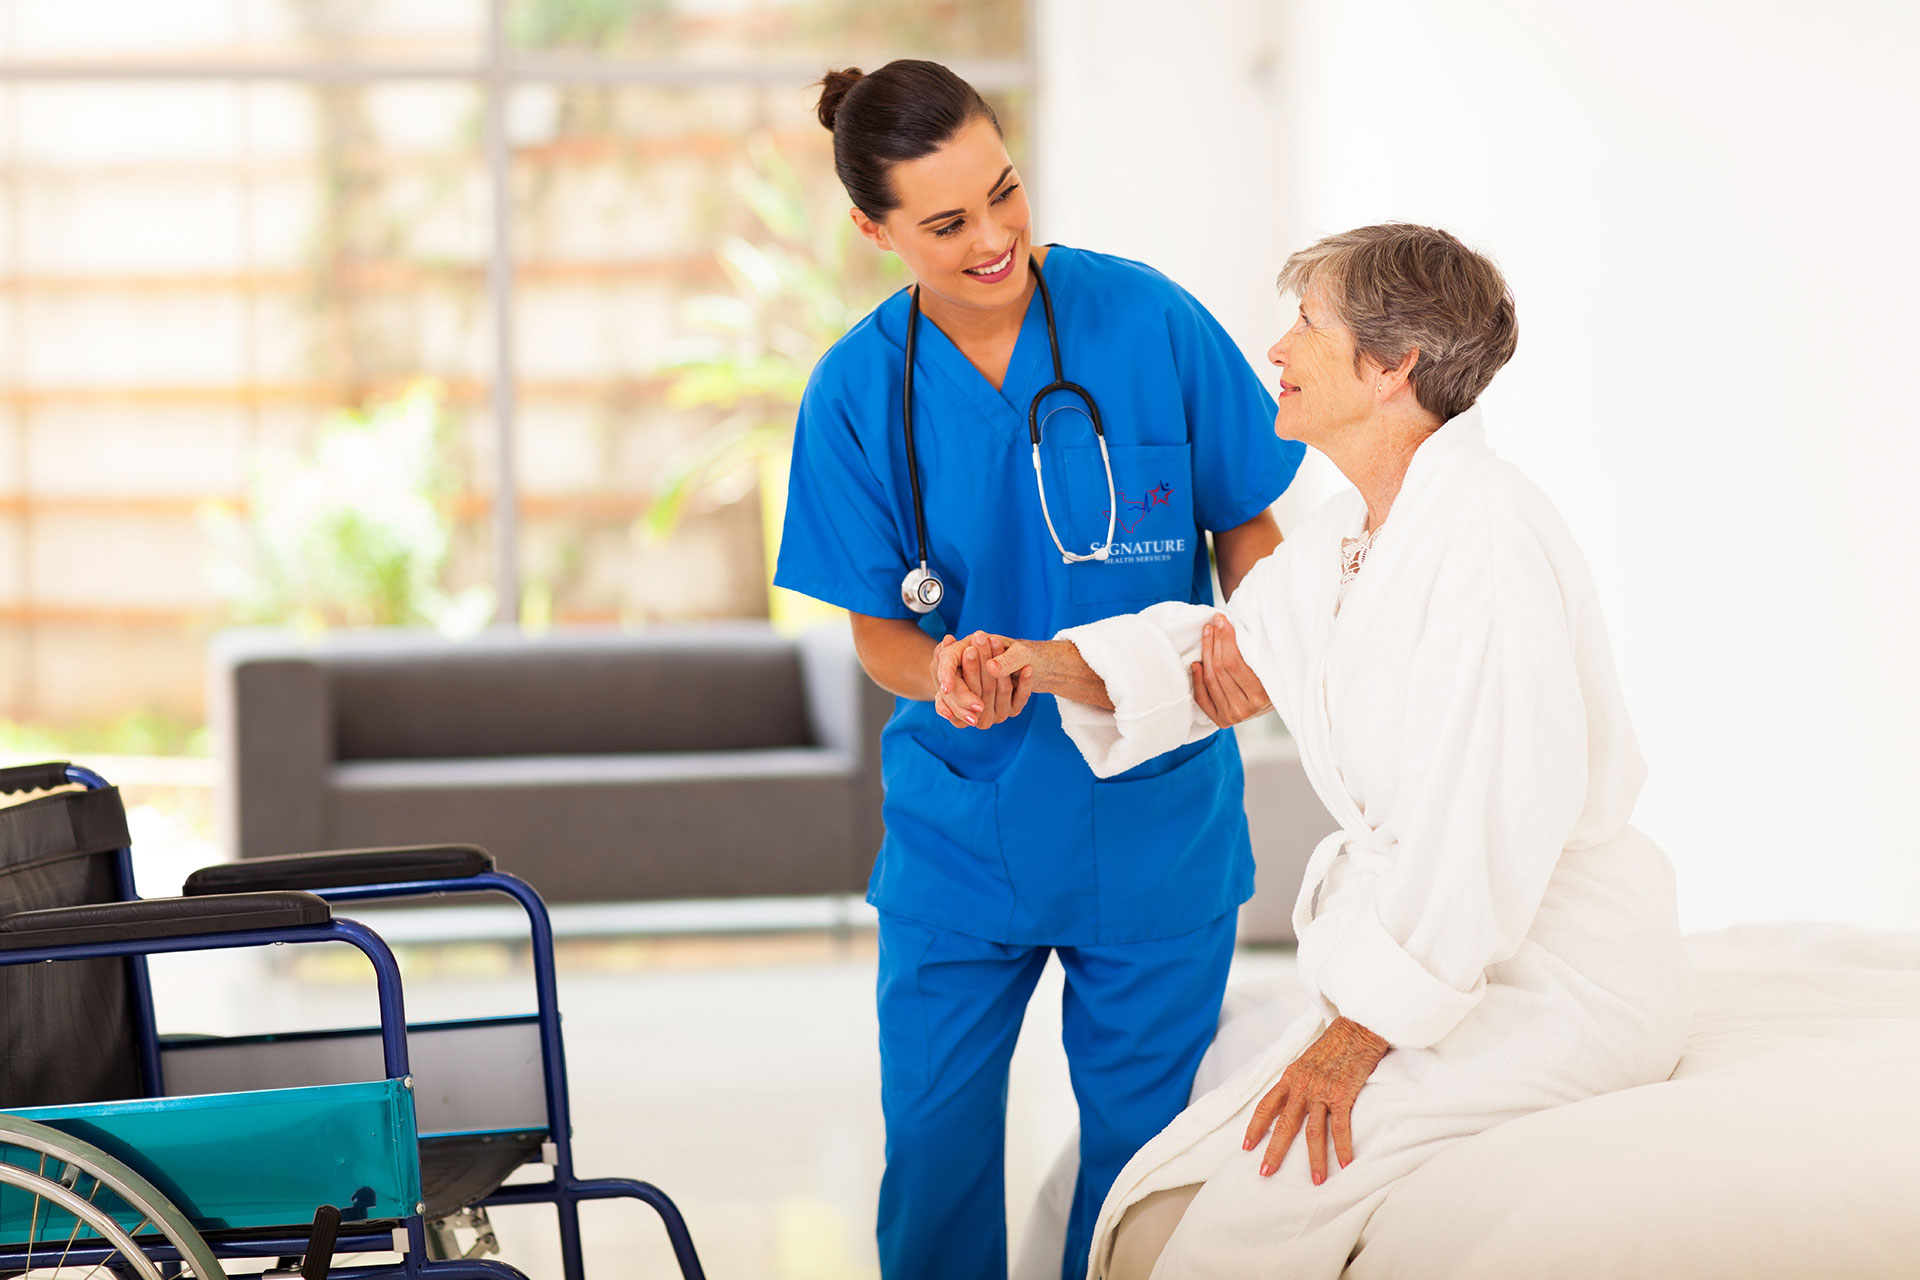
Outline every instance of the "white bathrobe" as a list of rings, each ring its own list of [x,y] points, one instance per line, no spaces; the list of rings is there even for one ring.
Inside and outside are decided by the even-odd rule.
[[[1477,409],[1450,421],[1421,445],[1360,573],[1340,599],[1341,539],[1361,534],[1366,507],[1353,490],[1331,499],[1248,574],[1227,607],[1242,651],[1296,739],[1310,782],[1341,827],[1312,853],[1294,910],[1300,978],[1314,1007],[1249,1064],[1196,1101],[1124,1168],[1105,1203],[1095,1236],[1089,1275],[1104,1274],[1117,1221],[1128,1206],[1156,1190],[1204,1182],[1153,1273],[1157,1277],[1335,1278],[1364,1240],[1369,1214],[1395,1183],[1450,1144],[1515,1116],[1668,1077],[1681,1050],[1692,1007],[1668,861],[1629,821],[1644,775],[1588,570],[1571,536],[1541,491],[1488,450]],[[1062,721],[1096,773],[1106,777],[1215,730],[1193,701],[1189,671],[1212,609],[1172,603],[1062,632],[1108,684],[1112,713],[1061,700]],[[1240,1149],[1252,1108],[1332,1018],[1343,1014],[1392,1044],[1353,1108],[1354,1163],[1313,1187],[1302,1134],[1271,1179],[1256,1175],[1265,1148]]]

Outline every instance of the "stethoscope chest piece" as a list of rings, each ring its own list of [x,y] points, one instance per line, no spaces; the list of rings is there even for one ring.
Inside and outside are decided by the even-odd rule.
[[[944,597],[944,587],[940,579],[922,564],[910,570],[903,580],[901,587],[902,600],[908,609],[917,614],[925,614],[937,609]]]

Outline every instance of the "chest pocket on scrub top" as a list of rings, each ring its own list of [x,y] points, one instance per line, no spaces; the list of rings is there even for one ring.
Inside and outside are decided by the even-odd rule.
[[[1112,446],[1110,450],[1118,509],[1113,526],[1113,552],[1107,561],[1089,561],[1068,566],[1072,602],[1082,604],[1190,598],[1198,533],[1193,514],[1190,447],[1184,444],[1158,446]],[[1061,451],[1071,530],[1061,533],[1070,550],[1083,553],[1102,542],[1106,532],[1109,506],[1105,474],[1097,446],[1074,446]]]

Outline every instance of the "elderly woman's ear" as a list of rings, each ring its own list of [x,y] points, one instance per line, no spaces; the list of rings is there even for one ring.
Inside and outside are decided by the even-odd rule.
[[[1376,382],[1376,394],[1384,401],[1391,398],[1405,388],[1411,396],[1411,374],[1420,359],[1420,348],[1414,347],[1408,350],[1397,365],[1390,368],[1382,368]]]

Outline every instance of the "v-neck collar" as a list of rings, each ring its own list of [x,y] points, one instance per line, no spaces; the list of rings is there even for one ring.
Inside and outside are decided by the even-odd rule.
[[[997,390],[942,330],[922,313],[916,355],[921,367],[917,374],[933,371],[1002,436],[1010,440],[1028,439],[1027,416],[1033,394],[1052,379],[1044,309],[1037,287],[1030,297],[1002,385]],[[1066,260],[1062,248],[1050,245],[1043,271],[1052,271],[1048,286],[1055,291],[1056,326],[1061,305],[1058,293],[1059,267]]]

